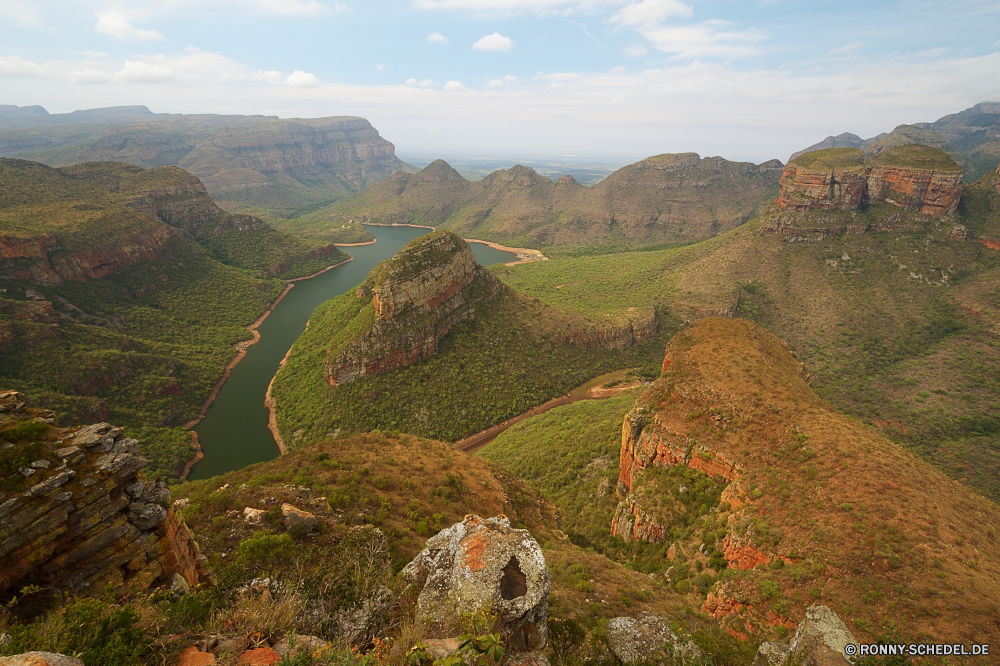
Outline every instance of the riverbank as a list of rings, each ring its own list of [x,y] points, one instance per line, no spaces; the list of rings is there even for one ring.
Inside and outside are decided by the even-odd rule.
[[[515,254],[518,260],[510,262],[505,262],[504,265],[510,266],[538,261],[545,261],[550,259],[540,251],[530,248],[512,248],[493,242],[482,240],[465,238],[466,242],[471,243],[479,243],[496,250]],[[382,227],[403,226],[435,230],[435,227],[426,225],[402,224],[363,223],[363,226],[377,226]],[[354,245],[364,245],[363,244],[352,244]],[[376,242],[372,241],[368,244]],[[349,245],[344,244],[345,247]]]
[[[294,286],[294,282],[310,279],[353,260],[353,256],[308,276],[286,280],[286,286],[282,292],[256,320],[246,327],[253,336],[251,340],[237,343],[236,348],[238,352],[226,367],[221,378],[217,382],[195,418],[188,422],[184,423],[181,427],[190,432],[195,449],[195,456],[186,465],[180,480],[185,480],[195,464],[205,457],[199,441],[197,433],[192,430],[204,417],[224,384],[237,364],[245,358],[248,348],[257,343],[260,339],[259,327]]]

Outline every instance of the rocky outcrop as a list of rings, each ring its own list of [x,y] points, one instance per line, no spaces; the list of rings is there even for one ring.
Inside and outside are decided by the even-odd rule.
[[[154,220],[148,220],[143,229],[119,239],[88,248],[66,249],[60,240],[49,235],[26,238],[7,235],[0,236],[0,275],[12,279],[23,279],[42,286],[58,286],[65,280],[79,281],[102,278],[129,266],[156,260],[166,251],[170,244],[179,234],[177,230]]]
[[[962,169],[944,152],[928,146],[909,144],[888,149],[864,161],[862,151],[855,148],[835,148],[806,153],[786,164],[779,186],[779,195],[776,202],[780,209],[801,212],[809,210],[836,209],[856,210],[867,202],[885,202],[904,209],[932,216],[950,215],[956,210],[961,194]]]
[[[372,298],[372,325],[329,358],[326,371],[330,386],[345,384],[367,375],[387,372],[433,356],[440,340],[455,323],[474,316],[477,303],[497,296],[505,290],[503,284],[477,263],[468,243],[452,232],[442,231],[423,236],[410,243],[392,258],[374,268],[357,292],[359,299]]]
[[[701,649],[691,640],[681,641],[660,616],[649,612],[641,612],[635,617],[618,617],[610,620],[608,626],[608,641],[611,651],[621,663],[626,664],[638,662],[653,663],[674,657],[669,663],[678,664],[690,663],[695,664],[704,663],[705,656]]]
[[[541,548],[527,530],[513,529],[505,515],[485,519],[470,514],[462,521],[430,538],[422,552],[404,568],[403,575],[419,592],[415,620],[429,626],[428,638],[455,636],[463,613],[487,609],[498,616],[500,631],[510,652],[528,652],[544,648],[547,638],[548,606],[550,575]]]
[[[591,329],[570,332],[562,335],[561,339],[563,343],[589,348],[593,347],[610,348],[622,350],[627,349],[640,340],[650,339],[655,335],[658,323],[655,311],[652,307],[644,308],[629,307],[625,314],[615,316],[607,315],[609,322]]]
[[[53,426],[32,437],[41,438],[41,444],[7,441],[0,450],[5,461],[17,460],[21,450],[29,446],[35,460],[6,477],[0,499],[0,595],[11,594],[27,584],[74,593],[101,592],[110,585],[120,594],[141,592],[155,586],[172,583],[178,575],[190,589],[208,576],[193,538],[180,515],[170,507],[170,492],[162,482],[147,482],[140,471],[148,462],[142,457],[137,440],[126,437],[122,430],[104,422],[78,428],[58,428]],[[11,429],[31,420],[55,423],[50,412],[23,407],[23,398],[14,393],[14,408],[3,412],[0,427],[5,432],[24,432]]]
[[[867,178],[869,200],[874,201],[883,201],[904,209],[918,212],[928,215],[939,216],[952,214],[957,208],[961,194],[962,171],[940,171],[929,169],[918,169],[890,166],[877,166],[869,168]]]
[[[797,165],[794,161],[785,166],[779,184],[779,196],[776,203],[783,210],[802,211],[816,209],[855,209],[860,206],[864,198],[867,183],[863,173],[852,167],[832,167],[828,169],[809,168]],[[857,151],[859,158],[861,153]]]
[[[845,647],[849,644],[857,645],[857,640],[836,614],[827,606],[815,605],[806,609],[804,618],[789,645],[767,642],[760,644],[754,666],[779,666],[789,660],[804,666],[847,666],[855,660],[845,655]]]

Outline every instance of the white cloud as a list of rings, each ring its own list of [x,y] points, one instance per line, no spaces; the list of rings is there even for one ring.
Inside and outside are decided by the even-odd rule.
[[[467,90],[459,81],[451,80],[445,83],[442,90],[446,92],[458,92]]]
[[[97,59],[103,59],[108,57],[108,54],[104,52],[92,51],[83,51],[82,54],[90,58]]]
[[[830,55],[847,54],[852,52],[863,46],[864,42],[862,41],[857,41],[829,51],[828,54]]]
[[[646,55],[648,51],[645,46],[639,45],[632,47],[627,47],[623,49],[625,55],[633,57],[640,57]]]
[[[574,73],[552,73],[550,74],[539,74],[534,78],[550,81],[564,81],[577,80],[583,78],[584,74]]]
[[[710,21],[700,25],[690,26],[664,26],[643,28],[641,32],[650,41],[654,48],[665,52],[677,54],[679,57],[687,59],[716,56],[725,58],[749,55],[757,51],[755,44],[763,39],[763,35],[754,30],[719,30],[719,22]]]
[[[138,29],[131,25],[123,14],[113,11],[96,13],[97,19],[96,31],[122,40],[138,42],[164,40],[165,38],[162,34],[155,30]]]
[[[621,0],[415,0],[414,4],[420,9],[458,9],[515,11],[525,9],[546,12],[561,8],[571,11],[577,8],[588,8],[598,4],[621,4]]]
[[[493,80],[484,85],[484,87],[491,88],[500,88],[516,81],[516,77],[512,75],[507,75],[502,78],[497,80]]]
[[[384,71],[386,69],[384,64],[379,64],[375,66],[376,69],[380,71]]]
[[[448,43],[449,39],[436,31],[428,36],[426,41],[429,43]]]
[[[331,8],[315,0],[257,0],[256,5],[260,11],[270,14],[285,16],[319,16],[331,13]],[[345,11],[348,7],[342,3],[338,2],[333,4],[332,11]]]
[[[266,71],[260,70],[252,78],[268,83],[272,85],[277,85],[281,83],[283,79],[283,77],[281,73],[277,71]]]
[[[4,18],[8,21],[16,25],[21,25],[41,29],[46,27],[37,12],[37,7],[33,6],[33,3],[21,2],[14,0],[0,0],[0,17]]]
[[[174,81],[176,76],[173,70],[168,66],[161,64],[152,64],[141,61],[126,61],[122,69],[112,76],[111,80],[116,83],[166,83]]]
[[[91,68],[81,68],[73,71],[70,77],[70,81],[75,84],[102,84],[111,82],[113,78],[112,74],[105,71],[98,70]]]
[[[434,81],[430,78],[418,81],[418,80],[412,77],[406,80],[406,84],[410,86],[429,87],[434,85]]]
[[[316,87],[320,85],[320,81],[317,77],[310,73],[305,72],[301,70],[296,70],[285,79],[285,84],[292,87],[301,88],[305,88]]]
[[[625,26],[657,25],[663,22],[666,18],[676,16],[689,18],[692,14],[692,7],[677,0],[643,0],[637,3],[631,3],[610,17],[609,22]]]
[[[473,44],[472,48],[477,50],[492,51],[509,51],[514,45],[513,41],[508,37],[501,35],[496,31],[490,35],[484,36]]]
[[[0,56],[0,77],[17,77],[38,78],[46,76],[45,68],[37,63],[31,62],[15,56]]]

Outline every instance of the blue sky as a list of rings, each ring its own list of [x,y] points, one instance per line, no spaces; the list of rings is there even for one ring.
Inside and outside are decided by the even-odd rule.
[[[43,104],[51,113],[119,104],[143,104],[158,112],[269,114],[288,116],[364,115],[404,154],[487,155],[533,158],[567,154],[630,161],[657,153],[690,151],[758,162],[787,155],[830,134],[851,131],[867,137],[905,122],[931,121],[981,101],[1000,101],[1000,2],[979,0],[920,2],[621,0],[405,0],[378,2],[311,0],[165,0],[158,2],[0,0],[0,104]]]

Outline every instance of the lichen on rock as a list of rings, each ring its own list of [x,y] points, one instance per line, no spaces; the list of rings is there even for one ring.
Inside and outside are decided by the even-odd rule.
[[[463,614],[486,611],[497,616],[509,650],[515,652],[539,650],[545,646],[547,638],[548,602],[551,579],[541,548],[527,530],[511,528],[509,520],[503,515],[486,519],[471,514],[461,521],[428,539],[425,549],[403,569],[403,576],[419,590],[416,620],[429,626],[429,637],[444,637],[456,635]]]

